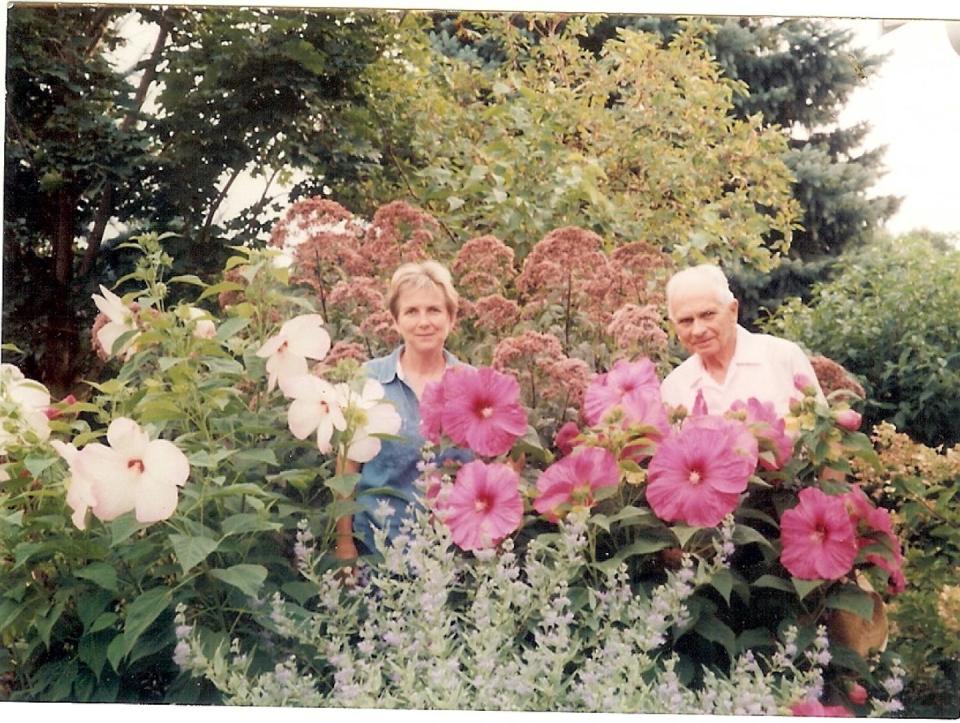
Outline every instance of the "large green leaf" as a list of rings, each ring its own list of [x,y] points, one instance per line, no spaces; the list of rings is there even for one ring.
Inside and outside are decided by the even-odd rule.
[[[257,596],[267,575],[267,569],[261,565],[249,564],[239,564],[226,569],[216,568],[209,571],[210,575],[224,582],[237,588],[247,595],[253,597]]]
[[[218,542],[208,537],[171,534],[169,538],[178,561],[185,574],[202,561],[217,548]]]
[[[117,578],[117,573],[114,567],[104,562],[94,562],[78,570],[74,574],[78,577],[90,580],[106,590],[117,591],[118,587]]]
[[[845,586],[844,588],[829,595],[824,603],[828,607],[846,611],[857,615],[867,620],[872,620],[874,609],[874,599],[866,592],[851,586]]]
[[[123,640],[120,652],[121,658],[131,651],[139,638],[164,610],[168,608],[172,598],[170,590],[164,587],[155,587],[141,594],[130,603],[126,611]]]

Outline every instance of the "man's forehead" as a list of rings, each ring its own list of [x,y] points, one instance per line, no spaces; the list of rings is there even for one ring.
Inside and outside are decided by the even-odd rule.
[[[717,311],[727,307],[729,305],[720,302],[716,299],[715,295],[709,292],[693,292],[680,295],[671,300],[671,306],[674,316],[696,315],[705,311]]]

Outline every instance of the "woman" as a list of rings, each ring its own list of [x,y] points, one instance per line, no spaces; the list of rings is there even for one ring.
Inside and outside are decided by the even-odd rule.
[[[374,512],[381,501],[387,501],[396,511],[386,522],[388,539],[395,535],[414,495],[423,438],[419,431],[420,420],[419,401],[426,384],[440,380],[447,368],[460,362],[443,347],[456,321],[459,298],[447,269],[435,261],[404,264],[396,270],[389,285],[387,304],[403,343],[389,355],[368,361],[364,366],[367,376],[383,385],[386,398],[394,404],[402,419],[399,440],[385,439],[377,456],[362,466],[355,494],[363,510],[338,520],[335,557],[348,561],[358,556],[357,539],[369,550],[373,549]],[[396,494],[378,496],[367,492],[380,487],[389,487]],[[355,463],[349,472],[358,471]]]

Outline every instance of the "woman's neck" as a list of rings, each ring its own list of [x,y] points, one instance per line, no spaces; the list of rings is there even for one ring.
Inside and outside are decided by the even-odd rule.
[[[420,354],[405,346],[400,357],[400,363],[405,374],[423,377],[441,376],[446,366],[446,360],[442,349],[426,354]]]

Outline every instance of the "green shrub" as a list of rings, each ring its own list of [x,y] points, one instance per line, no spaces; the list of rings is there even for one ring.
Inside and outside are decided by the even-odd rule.
[[[805,307],[796,299],[781,306],[763,326],[772,333],[784,335],[805,345],[811,351],[826,355],[861,377],[867,392],[865,424],[888,420],[912,437],[929,445],[960,441],[960,351],[957,341],[960,337],[960,253],[920,237],[909,237],[879,241],[840,257],[841,270],[833,280],[815,286],[811,303]]]

